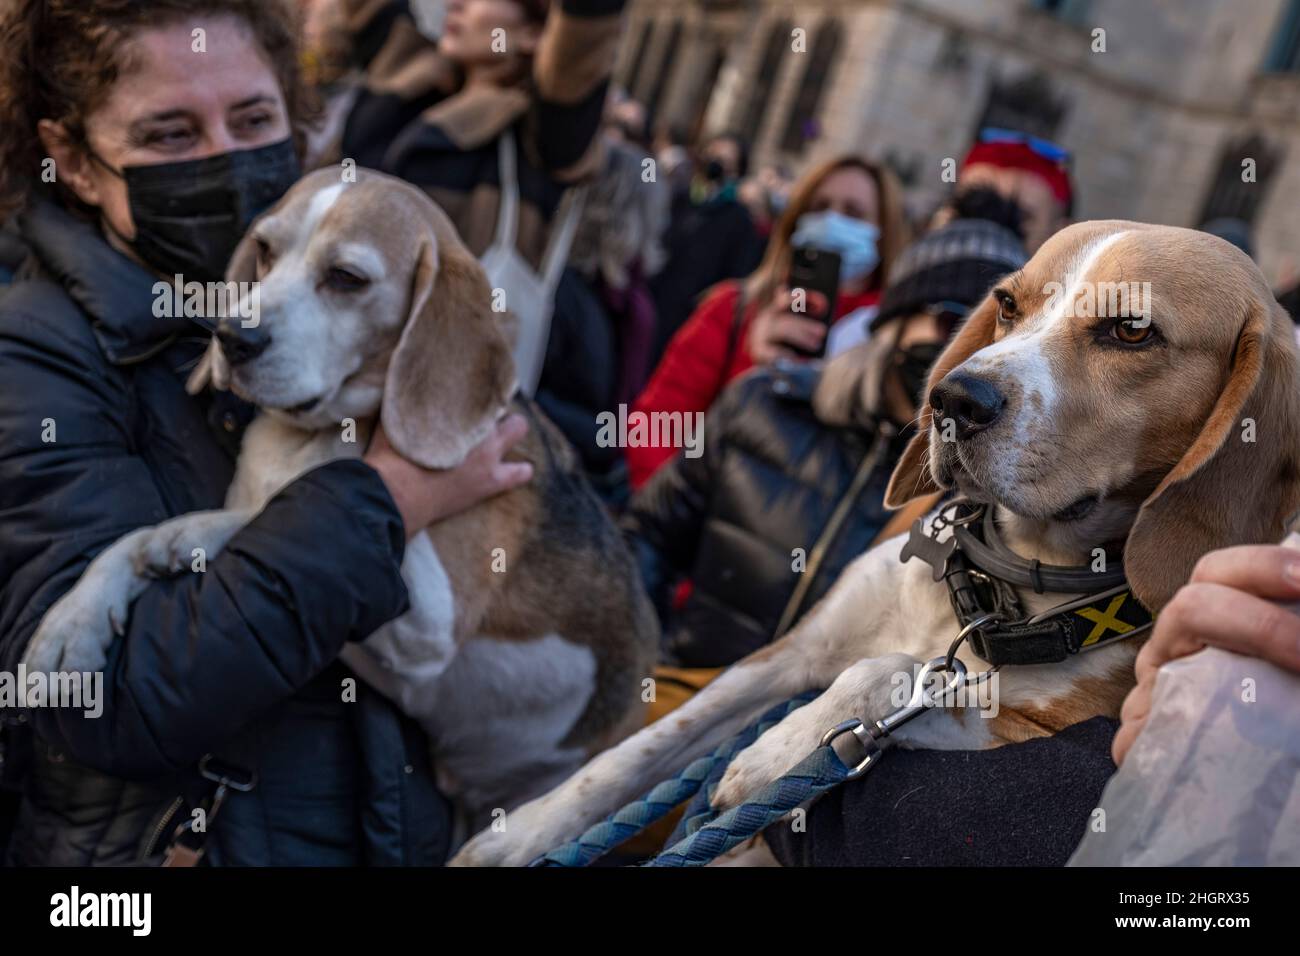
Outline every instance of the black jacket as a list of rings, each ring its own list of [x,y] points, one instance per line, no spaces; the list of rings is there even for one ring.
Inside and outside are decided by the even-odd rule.
[[[649,282],[659,319],[651,365],[657,363],[671,338],[691,316],[704,293],[722,281],[749,275],[758,265],[764,252],[764,244],[747,209],[739,201],[721,198],[697,205],[689,199],[689,190],[674,196],[670,223],[664,241],[669,260]]]
[[[867,775],[836,788],[811,805],[799,831],[786,822],[775,823],[764,832],[766,842],[784,866],[1064,866],[1085,833],[1105,785],[1116,770],[1109,751],[1119,722],[1098,716],[1069,727],[1052,736],[982,751],[893,750]]]
[[[890,517],[883,505],[884,491],[907,436],[894,434],[866,466],[853,501],[845,500],[877,437],[867,425],[833,426],[820,422],[811,405],[820,370],[814,365],[786,365],[753,371],[728,386],[705,418],[703,454],[691,459],[683,451],[636,494],[623,521],[647,586],[665,622],[665,657],[688,668],[729,665],[771,641],[803,575],[813,575],[788,620],[796,619],[827,592],[847,564],[867,550]],[[694,583],[690,594],[677,616],[665,610],[673,583],[686,576]],[[842,521],[832,521],[843,500]]]
[[[5,714],[9,753],[28,751],[22,808],[10,850],[11,862],[48,865],[129,863],[157,853],[175,823],[207,789],[194,767],[209,752],[258,775],[252,791],[232,794],[209,830],[207,859],[215,864],[437,863],[447,850],[447,807],[433,787],[424,738],[387,701],[360,685],[355,703],[344,702],[343,682],[352,676],[335,659],[345,641],[363,638],[408,606],[399,570],[404,548],[401,520],[382,481],[367,465],[353,459],[321,466],[285,488],[205,569],[153,584],[135,601],[125,637],[114,642],[105,672],[103,716],[87,720],[80,711],[34,708],[21,715]],[[0,668],[13,673],[44,611],[73,585],[93,557],[130,530],[187,512],[222,506],[247,410],[228,396],[190,398],[182,387],[205,339],[188,320],[153,317],[153,277],[107,246],[95,229],[46,204],[24,217],[24,235],[37,260],[0,301]]]
[[[597,440],[599,428],[597,415],[602,411],[614,408],[617,403],[619,348],[615,322],[588,281],[574,269],[566,268],[556,289],[555,305],[537,397],[538,404],[576,449],[589,476],[606,474],[622,461],[621,451],[615,446],[601,447]]]

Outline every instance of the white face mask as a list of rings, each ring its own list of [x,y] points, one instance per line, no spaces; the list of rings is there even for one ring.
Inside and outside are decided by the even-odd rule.
[[[877,245],[881,232],[875,224],[838,213],[832,209],[800,215],[791,242],[795,247],[807,245],[838,254],[841,260],[841,283],[862,280],[874,270],[879,261]]]

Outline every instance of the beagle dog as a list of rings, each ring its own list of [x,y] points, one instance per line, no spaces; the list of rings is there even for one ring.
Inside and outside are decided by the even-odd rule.
[[[1004,542],[1023,558],[1055,565],[1088,565],[1098,545],[1121,542],[1129,589],[1149,611],[1158,611],[1187,579],[1200,555],[1225,545],[1280,541],[1300,498],[1300,374],[1292,326],[1254,263],[1228,243],[1200,232],[1121,221],[1094,221],[1071,226],[1046,242],[1021,271],[1008,277],[976,308],[932,369],[918,433],[899,462],[887,492],[886,503],[897,508],[918,496],[951,490],[992,508]],[[883,543],[860,557],[787,635],[731,667],[679,709],[598,756],[557,789],[509,814],[505,827],[478,834],[452,861],[460,865],[519,865],[553,848],[713,749],[779,701],[822,686],[827,691],[774,726],[734,759],[713,796],[714,807],[733,807],[783,774],[818,746],[825,731],[849,717],[875,721],[898,709],[897,678],[946,653],[960,628],[945,586],[922,561],[900,561],[906,535]],[[1059,662],[1002,668],[997,713],[943,706],[905,725],[894,737],[906,748],[983,749],[1045,735],[1095,715],[1116,716],[1133,679],[1138,640],[1117,640]],[[1116,314],[1112,283],[1135,283],[1150,295],[1140,314]],[[1025,611],[1036,615],[1078,596],[1024,590],[1018,595]],[[958,656],[974,676],[982,669],[965,644]]]
[[[309,469],[339,457],[360,457],[377,417],[399,453],[429,469],[457,466],[511,405],[515,382],[506,312],[495,312],[485,275],[443,212],[418,189],[389,176],[362,170],[353,182],[342,182],[337,167],[307,175],[253,225],[232,256],[228,281],[257,283],[261,312],[255,324],[226,316],[188,387],[229,388],[261,410],[247,429],[224,510],[189,514],[127,535],[95,559],[74,588],[46,613],[26,653],[29,668],[99,670],[114,632],[151,576],[188,572],[195,547],[211,559],[281,488]],[[553,786],[596,753],[643,723],[642,682],[651,672],[657,652],[657,621],[628,550],[581,473],[574,451],[530,404],[530,432],[513,455],[532,461],[534,480],[431,527],[408,541],[402,568],[411,606],[407,613],[341,654],[347,665],[421,721],[429,733],[442,786],[475,824]]]

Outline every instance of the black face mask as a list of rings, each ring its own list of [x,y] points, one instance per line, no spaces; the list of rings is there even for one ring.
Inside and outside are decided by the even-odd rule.
[[[300,166],[291,138],[270,145],[181,162],[126,167],[118,172],[96,155],[95,159],[126,182],[129,207],[136,232],[134,240],[125,240],[146,263],[166,274],[180,274],[187,280],[216,281],[223,278],[231,255],[252,220],[276,202],[300,176]]]
[[[721,183],[727,178],[725,168],[720,160],[714,159],[709,159],[704,166],[703,174],[705,179],[712,183]]]
[[[945,347],[942,342],[921,342],[908,347],[895,350],[892,361],[900,382],[911,400],[922,404],[925,399],[921,394],[928,380],[929,371]]]

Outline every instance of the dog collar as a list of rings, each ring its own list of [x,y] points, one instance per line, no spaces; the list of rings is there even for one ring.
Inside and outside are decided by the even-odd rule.
[[[1144,633],[1153,624],[1153,617],[1131,593],[1121,564],[1095,571],[1089,566],[1060,566],[1025,560],[1007,547],[998,534],[990,509],[961,499],[943,506],[927,533],[923,520],[915,521],[899,558],[904,562],[915,556],[931,565],[934,581],[945,581],[955,611],[973,652],[991,665],[1058,663],[1077,653]],[[1032,588],[1035,592],[1085,593],[1081,597],[1032,616],[1025,615],[1016,587]],[[953,534],[941,542],[939,535],[950,526]]]

